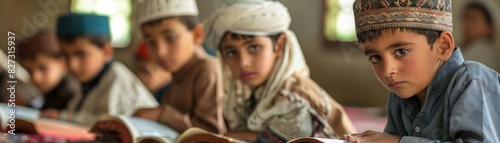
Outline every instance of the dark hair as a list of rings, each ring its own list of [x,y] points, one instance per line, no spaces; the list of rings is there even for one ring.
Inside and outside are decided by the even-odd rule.
[[[86,38],[93,44],[100,48],[102,48],[111,41],[111,40],[110,36],[95,36],[79,35],[76,35],[72,36],[67,36],[59,37],[59,39],[63,41],[72,43],[76,41],[77,39],[82,38]]]
[[[250,35],[238,34],[230,32],[227,32],[222,36],[221,41],[227,36],[231,36],[231,39],[234,40],[241,40],[239,39],[246,40],[250,40],[254,38],[256,36],[254,35]],[[279,34],[268,35],[266,36],[270,38],[273,46],[275,46],[276,43],[280,35],[284,34],[282,33],[277,33]]]
[[[63,57],[62,51],[61,50],[57,41],[56,35],[52,32],[48,30],[44,29],[43,29],[39,31],[34,35],[34,36],[25,40],[24,40],[18,44],[18,49],[16,53],[16,54],[19,58],[21,61],[29,59],[34,60],[40,55],[42,54],[50,57],[58,59]]]
[[[429,30],[420,29],[410,28],[385,28],[387,29],[375,30],[371,30],[367,31],[357,34],[357,36],[359,43],[363,43],[371,41],[380,37],[382,33],[382,31],[389,30],[394,33],[395,32],[398,30],[402,31],[400,32],[406,31],[411,32],[422,35],[426,36],[427,41],[431,48],[432,49],[434,43],[438,37],[442,32],[443,31]]]
[[[198,16],[174,16],[172,17],[168,17],[155,20],[147,22],[141,25],[141,28],[145,26],[150,26],[160,24],[163,20],[170,19],[174,19],[174,18],[179,20],[180,22],[186,26],[189,31],[193,30],[196,25],[200,23]]]
[[[484,15],[486,17],[487,23],[491,25],[492,27],[493,25],[493,23],[492,18],[490,14],[487,10],[485,6],[482,4],[478,2],[473,2],[469,3],[466,7],[466,9],[477,9],[481,11]]]

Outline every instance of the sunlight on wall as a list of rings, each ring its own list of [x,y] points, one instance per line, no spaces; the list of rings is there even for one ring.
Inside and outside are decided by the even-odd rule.
[[[72,0],[71,10],[72,12],[81,13],[92,13],[110,16],[110,23],[112,43],[113,47],[119,48],[123,48],[127,46],[130,42],[131,38],[131,18],[130,18],[132,10],[132,4],[131,0]]]
[[[325,29],[324,33],[326,38],[332,41],[351,42],[356,40],[355,24],[352,6],[355,0],[327,0],[326,5],[327,3],[327,12],[325,15]]]

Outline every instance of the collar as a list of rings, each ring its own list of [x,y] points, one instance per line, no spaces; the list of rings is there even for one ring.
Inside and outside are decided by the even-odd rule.
[[[184,80],[186,76],[191,74],[191,72],[190,71],[194,69],[206,55],[204,55],[203,50],[200,46],[198,49],[196,49],[193,55],[186,64],[182,66],[179,70],[174,73],[172,73],[173,81],[171,82],[179,82]]]
[[[87,95],[90,90],[97,85],[100,80],[104,74],[105,73],[106,73],[111,66],[114,61],[113,58],[112,60],[105,64],[99,73],[91,80],[85,83],[83,83],[81,84],[82,90],[83,95]]]
[[[428,95],[435,92],[444,90],[447,88],[449,80],[450,80],[456,70],[464,61],[464,59],[460,50],[458,47],[456,47],[450,58],[447,60],[439,70],[435,76],[432,82],[429,84],[427,94]]]

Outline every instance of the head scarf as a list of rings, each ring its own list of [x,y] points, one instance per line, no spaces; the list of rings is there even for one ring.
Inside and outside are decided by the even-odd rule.
[[[289,78],[294,74],[300,74],[304,76],[309,76],[309,70],[307,66],[300,46],[294,33],[288,29],[291,21],[290,15],[286,7],[279,2],[271,1],[246,0],[233,3],[225,7],[219,9],[211,15],[204,21],[206,38],[206,44],[219,50],[220,42],[226,32],[247,35],[261,36],[282,33],[286,35],[286,46],[284,49],[283,57],[277,61],[270,77],[265,85],[259,89],[258,99],[271,99],[277,95],[278,91],[284,84],[285,79]],[[224,66],[224,83],[226,92],[224,106],[224,115],[228,122],[228,127],[232,130],[237,130],[246,128],[245,118],[242,114],[245,100],[249,95],[248,87],[246,87],[238,80],[232,77],[228,67]],[[254,112],[264,112],[266,106],[257,106]],[[270,105],[272,100],[263,100],[258,104],[266,105]],[[250,130],[262,130],[262,126],[250,126]],[[221,56],[222,66],[226,65]]]

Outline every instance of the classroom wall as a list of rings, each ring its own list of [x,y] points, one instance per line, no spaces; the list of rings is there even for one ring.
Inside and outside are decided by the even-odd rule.
[[[323,0],[278,0],[287,6],[292,17],[291,29],[295,32],[301,45],[308,65],[311,71],[311,77],[338,101],[344,105],[365,106],[373,106],[384,107],[386,103],[388,92],[379,82],[375,76],[367,59],[360,50],[348,45],[330,46],[323,45],[322,34]],[[59,4],[58,10],[55,10],[56,15],[62,13],[69,12],[69,1],[61,0],[41,0],[37,1],[25,0],[2,0],[0,3],[0,9],[3,10],[0,14],[2,20],[0,22],[3,34],[0,34],[0,42],[3,44],[7,42],[6,31],[9,29],[19,33],[28,22],[24,21],[33,21],[33,16],[38,17],[42,17],[42,12],[47,13],[43,6],[38,3],[51,3],[55,2]],[[140,36],[137,30],[133,30],[133,37],[135,37],[128,48],[120,49],[115,50],[115,59],[123,62],[128,66],[134,68],[133,58],[130,57],[134,51]],[[454,20],[454,36],[456,41],[462,40],[461,31],[457,27],[461,26],[459,13],[466,2],[463,0],[453,0]],[[201,18],[205,18],[213,11],[217,3],[226,0],[197,0]],[[55,24],[56,16],[46,14],[49,22],[45,22],[40,18],[38,23],[34,23],[35,26],[42,27],[54,28]],[[6,51],[6,46],[2,45],[1,49]],[[495,0],[499,8],[500,4],[499,0]]]
[[[64,0],[42,0],[38,1],[24,0],[2,0],[0,3],[0,8],[2,11],[0,14],[0,27],[2,30],[0,35],[0,40],[2,44],[1,49],[6,51],[7,47],[3,44],[7,42],[7,31],[9,30],[15,32],[16,36],[16,42],[27,37],[33,36],[34,33],[40,28],[49,28],[53,29],[55,26],[55,20],[59,14],[64,13],[69,11],[70,1]]]

